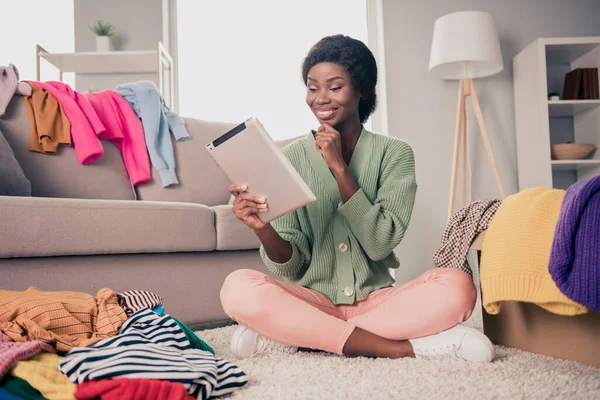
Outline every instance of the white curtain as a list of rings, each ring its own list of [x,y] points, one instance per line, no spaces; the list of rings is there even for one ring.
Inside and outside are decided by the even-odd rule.
[[[5,66],[11,63],[18,67],[21,79],[36,80],[36,63],[35,52],[36,44],[40,45],[50,52],[74,52],[74,9],[73,0],[0,0],[0,65]],[[40,81],[59,80],[59,71],[53,66],[42,59]],[[74,85],[74,74],[66,72],[63,76],[63,81],[72,86]]]
[[[214,121],[240,122],[252,116],[257,117],[275,140],[303,135],[317,123],[305,102],[306,90],[301,78],[301,63],[311,46],[326,35],[345,34],[368,44],[367,27],[366,0],[310,0],[294,1],[272,0],[215,0],[211,1],[179,0],[177,13],[178,25],[179,87],[180,115]]]

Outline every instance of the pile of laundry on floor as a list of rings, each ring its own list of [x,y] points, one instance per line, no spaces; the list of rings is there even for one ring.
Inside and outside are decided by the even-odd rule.
[[[27,80],[19,81],[18,69],[12,64],[7,67],[0,67],[0,118],[4,113],[13,96],[22,96],[31,127],[29,145],[30,151],[54,155],[60,146],[73,146],[80,164],[95,163],[105,152],[101,141],[110,141],[121,151],[125,167],[133,185],[140,185],[151,181],[151,163],[160,175],[163,187],[178,184],[173,146],[170,134],[179,142],[191,139],[182,118],[169,108],[153,82],[143,81],[122,84],[111,90],[83,93],[74,90],[67,84],[55,81],[40,82]]]
[[[0,290],[0,399],[49,399],[53,400],[72,399],[206,399],[231,393],[247,383],[247,377],[237,366],[216,356],[213,349],[184,324],[165,312],[162,299],[154,293],[137,290],[116,293],[105,287],[94,296],[77,292],[47,292],[31,287],[25,291],[12,291]]]

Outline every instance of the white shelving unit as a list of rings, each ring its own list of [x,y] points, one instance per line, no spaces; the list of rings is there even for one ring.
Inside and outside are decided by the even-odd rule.
[[[596,107],[600,106],[600,100],[561,100],[557,101],[548,101],[549,117],[572,117],[578,114]]]
[[[36,45],[36,56],[37,80],[40,81],[41,69],[41,59],[46,60],[58,69],[61,82],[63,73],[68,72],[91,74],[143,73],[156,73],[159,91],[171,109],[174,109],[174,79],[173,58],[159,40],[156,50],[132,51],[90,52],[60,53],[51,53],[47,51],[40,45]]]
[[[600,149],[595,152],[589,159],[579,160],[552,160],[550,153],[551,145],[565,142],[592,143],[600,148],[600,100],[568,100],[548,101],[548,92],[562,92],[565,74],[575,68],[600,67],[600,37],[576,37],[572,38],[539,38],[513,58],[516,130],[519,190],[531,187],[566,188],[577,181],[600,174]]]
[[[552,160],[551,163],[553,171],[562,171],[583,170],[587,168],[600,166],[600,160],[592,159],[585,159],[581,160]]]

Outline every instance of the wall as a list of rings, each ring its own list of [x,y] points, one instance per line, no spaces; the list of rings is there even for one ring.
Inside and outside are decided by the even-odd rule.
[[[157,46],[157,41],[163,40],[163,0],[74,0],[75,38],[75,51],[79,52],[88,51],[95,51],[95,37],[88,27],[90,21],[98,19],[107,20],[116,26],[117,35],[113,40],[114,50],[154,50]],[[113,89],[117,84],[135,80],[148,79],[158,83],[156,74],[76,74],[76,89],[85,92],[92,86],[98,90]]]
[[[395,274],[399,281],[407,281],[432,267],[432,255],[438,247],[447,219],[447,215],[458,87],[457,81],[444,81],[431,78],[428,73],[429,57],[434,22],[439,17],[455,11],[476,10],[490,12],[495,19],[500,38],[505,70],[500,74],[475,81],[480,102],[505,190],[508,195],[518,191],[516,148],[512,77],[512,58],[537,37],[582,36],[600,36],[600,0],[432,0],[423,1],[407,0],[383,0],[383,14],[389,134],[409,142],[415,150],[417,177],[419,187],[412,222],[405,238],[397,250],[403,266]],[[467,106],[471,168],[472,199],[495,198],[499,195],[469,101]]]

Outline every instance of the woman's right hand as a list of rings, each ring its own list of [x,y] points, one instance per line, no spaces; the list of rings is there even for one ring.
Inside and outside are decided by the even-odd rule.
[[[248,189],[247,185],[230,185],[227,190],[235,197],[232,210],[235,216],[253,230],[259,230],[265,227],[266,224],[261,221],[256,214],[267,212],[268,210],[268,205],[265,198],[245,191]]]

